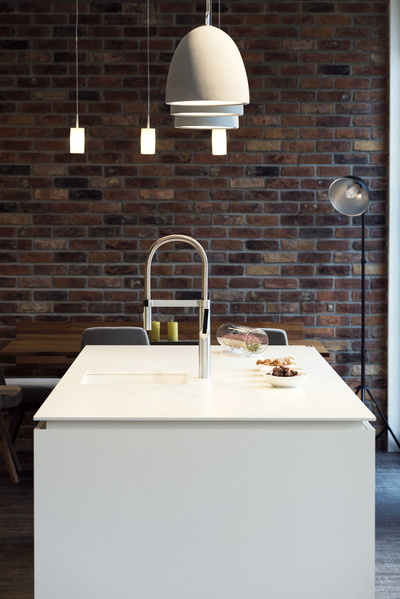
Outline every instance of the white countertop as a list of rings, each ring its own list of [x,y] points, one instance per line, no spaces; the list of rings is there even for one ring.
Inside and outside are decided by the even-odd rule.
[[[186,421],[212,420],[217,421],[372,421],[376,418],[313,347],[295,346],[272,346],[259,356],[246,358],[224,351],[218,346],[213,346],[211,352],[211,379],[198,379],[198,348],[194,346],[178,346],[86,346],[36,414],[34,420],[45,421]],[[292,356],[308,375],[301,387],[289,389],[273,388],[266,383],[255,365],[257,358],[274,358]],[[187,373],[187,382],[183,384],[155,384],[141,383],[127,384],[118,379],[116,384],[99,383],[103,377],[98,376],[97,384],[82,384],[82,380],[88,379],[88,374],[147,373],[151,372],[176,373]]]

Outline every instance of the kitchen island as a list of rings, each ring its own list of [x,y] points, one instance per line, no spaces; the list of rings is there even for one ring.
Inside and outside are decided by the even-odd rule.
[[[255,366],[257,357],[245,358],[212,347],[210,379],[199,379],[197,347],[123,346],[86,346],[35,416],[39,424],[35,432],[35,599],[135,598],[140,599],[294,599],[374,599],[374,430],[368,422],[375,418],[313,347],[269,346],[262,358],[292,356],[307,374],[302,386],[290,390],[270,387]]]

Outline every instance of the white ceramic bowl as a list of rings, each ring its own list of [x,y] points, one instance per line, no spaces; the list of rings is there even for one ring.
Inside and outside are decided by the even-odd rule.
[[[284,388],[292,388],[300,386],[304,382],[306,375],[304,374],[299,374],[295,376],[289,377],[284,377],[276,376],[269,374],[265,374],[264,378],[266,382],[275,387]]]

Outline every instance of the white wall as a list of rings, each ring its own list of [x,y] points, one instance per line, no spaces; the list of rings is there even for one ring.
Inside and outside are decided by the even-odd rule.
[[[400,440],[400,34],[400,0],[390,0],[390,135],[389,158],[389,249],[388,334],[388,421],[396,437]],[[388,437],[390,451],[399,450],[390,433]]]

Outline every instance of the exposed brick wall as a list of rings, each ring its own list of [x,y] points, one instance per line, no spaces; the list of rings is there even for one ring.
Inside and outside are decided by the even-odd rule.
[[[193,236],[205,246],[210,262],[210,283],[213,314],[253,319],[259,315],[276,320],[304,320],[308,337],[321,339],[331,351],[331,362],[350,385],[358,384],[360,341],[360,221],[336,213],[326,195],[333,179],[350,173],[364,178],[373,189],[367,216],[367,337],[369,382],[379,400],[385,400],[386,336],[386,213],[388,122],[388,1],[221,1],[221,25],[239,44],[248,73],[252,98],[238,130],[229,133],[229,154],[225,157],[211,156],[209,133],[175,130],[164,99],[168,67],[176,44],[192,28],[204,23],[204,1],[150,2],[152,126],[157,128],[157,155],[139,155],[139,128],[146,125],[147,95],[146,64],[146,2],[87,2],[80,0],[79,50],[80,124],[86,128],[87,150],[83,156],[68,154],[69,127],[75,125],[75,2],[0,2],[0,108],[1,338],[12,338],[17,320],[139,319],[145,252],[156,238],[176,231]],[[155,288],[183,293],[199,287],[200,264],[193,264],[193,253],[185,251],[160,251],[154,266]],[[214,3],[214,25],[219,6]]]

